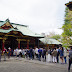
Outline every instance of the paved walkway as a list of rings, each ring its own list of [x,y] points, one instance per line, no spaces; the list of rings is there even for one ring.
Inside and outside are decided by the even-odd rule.
[[[9,59],[7,57],[7,61],[3,61],[3,57],[2,60],[0,63],[0,72],[67,72],[68,66],[68,64],[64,64],[54,63],[49,63],[41,61],[35,60],[28,60],[24,58],[20,59],[19,59],[12,57]],[[72,68],[71,66],[71,70],[72,72]]]

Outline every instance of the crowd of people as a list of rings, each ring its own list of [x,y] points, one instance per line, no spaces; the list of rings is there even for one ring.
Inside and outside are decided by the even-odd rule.
[[[58,48],[50,49],[49,47],[48,52],[48,60],[47,58],[48,62],[50,62],[59,63],[59,59],[62,59],[61,60],[61,64],[65,64],[63,63],[63,59],[64,59],[66,65],[67,61],[66,59],[67,55],[67,50],[65,48],[61,47]],[[59,58],[59,57],[60,57],[61,58]]]
[[[63,64],[63,58],[65,61],[65,65],[67,62],[66,58],[67,56],[67,50],[65,48],[61,47],[57,48],[59,47],[54,48],[50,49],[52,48],[44,49],[46,48],[36,48],[38,47],[27,49],[19,49],[17,48],[13,50],[9,47],[8,50],[6,48],[3,52],[4,56],[4,60],[6,61],[6,57],[7,55],[9,60],[10,56],[15,56],[21,58],[21,57],[26,58],[30,60],[36,59],[40,61],[42,60],[43,61],[51,62],[55,63],[59,63],[59,59],[62,59],[61,60],[61,64]],[[1,60],[1,49],[0,51],[0,62]],[[61,58],[59,58],[59,57],[60,57]]]
[[[67,64],[67,56],[69,56],[69,64],[68,71],[70,71],[70,69],[72,61],[72,48],[70,48],[69,53],[69,55],[67,55],[67,51],[66,48],[62,47],[51,48],[45,49],[47,48],[36,48],[38,47],[27,49],[17,49],[19,48],[14,49],[14,50],[9,47],[8,49],[4,49],[3,53],[2,52],[0,48],[0,61],[1,63],[1,59],[2,53],[4,57],[4,61],[6,61],[6,59],[7,55],[9,60],[11,55],[12,56],[13,56],[20,59],[23,58],[25,58],[31,60],[35,59],[41,61],[52,63],[59,63],[61,61],[61,64]],[[61,59],[62,60],[60,60],[60,59]]]
[[[33,50],[33,48],[27,49],[18,49],[18,48],[14,50],[14,54],[13,52],[14,56],[19,57],[23,57],[30,60],[37,59],[40,61],[41,61],[41,56],[43,58],[43,62],[45,60],[46,62],[46,49],[44,48],[39,48],[35,47]]]

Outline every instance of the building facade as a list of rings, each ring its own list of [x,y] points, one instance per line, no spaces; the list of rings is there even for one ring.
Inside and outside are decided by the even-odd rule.
[[[18,48],[16,47],[21,48],[27,48],[37,46],[39,46],[38,42],[39,44],[39,38],[43,38],[43,36],[39,34],[37,34],[31,31],[28,27],[29,26],[19,24],[13,23],[10,22],[9,19],[4,20],[6,21],[0,21],[0,47],[2,50],[3,51],[5,47],[6,49],[10,47],[13,49]]]

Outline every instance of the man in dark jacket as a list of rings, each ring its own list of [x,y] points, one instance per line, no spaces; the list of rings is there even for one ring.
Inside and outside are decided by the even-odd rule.
[[[43,47],[42,54],[43,61],[46,61],[46,49],[44,48]]]
[[[2,53],[0,48],[0,50],[0,63],[1,61],[1,55]]]
[[[30,59],[32,60],[33,59],[32,54],[33,56],[33,50],[34,49],[30,48]]]
[[[70,72],[70,69],[72,61],[72,48],[70,48],[69,55],[69,63],[68,72]]]
[[[59,53],[60,55],[58,47],[56,48],[57,52],[57,63],[59,63]]]
[[[39,55],[39,61],[41,61],[41,57],[42,51],[39,47],[38,53],[39,53],[38,57]]]

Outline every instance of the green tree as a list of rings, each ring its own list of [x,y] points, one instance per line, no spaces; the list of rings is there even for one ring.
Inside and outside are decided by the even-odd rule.
[[[52,38],[53,38],[57,40],[61,38],[61,36],[57,34],[51,37]]]
[[[72,34],[72,11],[68,11],[70,10],[66,7],[65,12],[65,18],[64,23],[62,27],[63,31],[62,35],[62,39],[63,45],[68,45],[66,46],[72,45],[72,38],[71,40]]]

